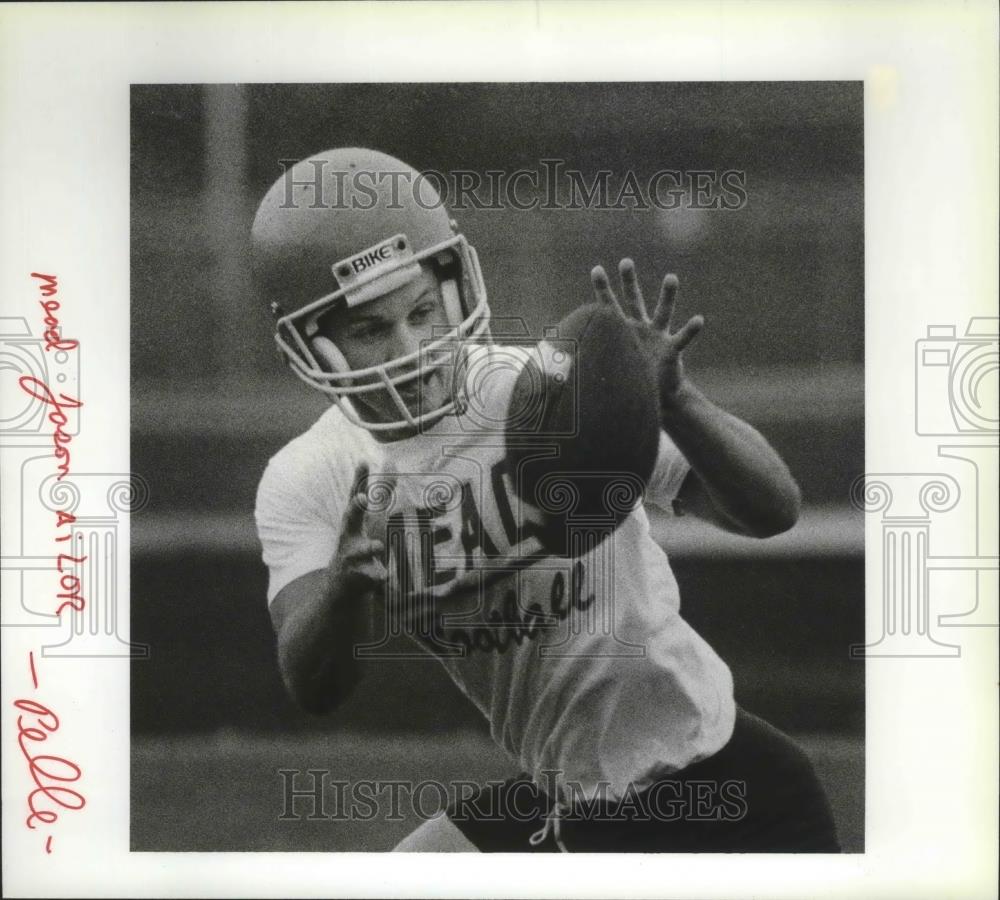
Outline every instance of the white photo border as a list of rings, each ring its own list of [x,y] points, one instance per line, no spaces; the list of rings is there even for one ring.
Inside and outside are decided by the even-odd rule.
[[[865,84],[866,468],[872,482],[946,471],[941,460],[965,438],[918,432],[917,361],[930,326],[951,326],[962,336],[972,319],[997,315],[998,15],[991,2],[754,2],[577,3],[545,2],[314,4],[24,4],[0,9],[0,289],[5,315],[37,319],[38,293],[30,272],[58,271],[63,329],[80,341],[81,426],[72,447],[74,465],[87,472],[129,473],[129,88],[132,83],[407,81],[568,81],[863,80]],[[36,628],[3,628],[3,888],[7,896],[452,896],[891,897],[986,896],[994,893],[997,845],[996,548],[975,544],[976,534],[942,532],[946,562],[973,559],[982,617],[948,632],[961,656],[945,659],[914,652],[867,659],[867,801],[865,853],[840,856],[518,856],[516,862],[463,856],[269,853],[129,853],[129,659],[66,659],[36,674],[51,677],[45,699],[62,717],[59,746],[87,772],[87,807],[60,820],[59,851],[48,855],[24,824],[23,799],[32,787],[18,747],[14,700],[31,692],[27,652],[39,642]],[[887,512],[860,487],[859,504],[869,509],[866,545],[868,643],[877,645],[883,624],[882,543]],[[996,514],[996,474],[981,467],[977,484],[980,509]],[[4,445],[2,479],[9,486],[17,464]],[[980,447],[996,447],[996,432],[976,436]],[[128,516],[122,515],[117,537],[128,546]]]

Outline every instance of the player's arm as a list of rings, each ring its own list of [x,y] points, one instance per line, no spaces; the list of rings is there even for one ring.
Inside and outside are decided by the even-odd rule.
[[[665,276],[658,305],[651,319],[647,314],[632,261],[625,259],[619,266],[626,306],[619,305],[602,267],[597,267],[591,272],[596,295],[601,302],[611,304],[632,324],[656,372],[662,426],[692,467],[692,472],[685,481],[678,496],[682,508],[730,531],[756,537],[769,537],[790,529],[798,519],[801,502],[800,489],[780,456],[752,426],[719,408],[698,391],[685,376],[681,358],[684,349],[696,338],[705,323],[701,316],[694,316],[674,334],[670,328],[678,282],[674,275]]]
[[[714,405],[692,387],[692,393],[664,412],[664,427],[692,467],[677,496],[679,510],[712,522],[725,530],[758,538],[770,537],[791,529],[798,519],[801,502],[799,489],[782,459],[759,433],[751,426]]]
[[[360,677],[354,651],[364,634],[365,615],[374,593],[384,582],[384,568],[380,561],[384,547],[379,541],[366,537],[363,530],[364,508],[355,494],[351,499],[343,520],[339,544],[328,567],[299,577],[284,587],[271,602],[270,611],[276,635],[279,667],[285,685],[295,702],[309,713],[320,714],[333,710],[349,697]]]

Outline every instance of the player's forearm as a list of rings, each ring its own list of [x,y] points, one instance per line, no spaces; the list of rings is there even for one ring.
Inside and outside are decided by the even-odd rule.
[[[286,621],[279,636],[278,648],[279,664],[286,687],[298,705],[309,712],[320,714],[336,709],[351,694],[360,676],[354,651],[361,637],[364,594],[371,587],[366,583],[344,583],[326,573],[327,583],[311,602],[303,603]]]
[[[662,425],[696,472],[716,509],[749,536],[768,537],[786,531],[797,522],[801,503],[799,488],[784,462],[763,436],[750,425],[716,406],[686,381],[673,397],[661,405]]]

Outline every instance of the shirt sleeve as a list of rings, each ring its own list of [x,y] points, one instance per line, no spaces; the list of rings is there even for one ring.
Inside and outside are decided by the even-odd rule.
[[[673,513],[673,503],[691,467],[683,455],[665,431],[661,430],[657,459],[653,473],[648,483],[645,497],[646,501],[668,512]]]
[[[263,560],[269,571],[267,599],[269,605],[282,589],[297,578],[328,566],[339,542],[340,517],[319,499],[319,485],[314,485],[311,491],[302,485],[307,473],[280,455],[271,460],[258,487],[255,516]],[[343,508],[347,490],[345,485],[344,496],[337,505]]]

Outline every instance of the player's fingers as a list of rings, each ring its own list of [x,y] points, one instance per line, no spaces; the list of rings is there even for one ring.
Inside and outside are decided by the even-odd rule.
[[[704,326],[704,318],[700,315],[694,315],[673,337],[674,346],[677,352],[683,351],[699,334]]]
[[[645,322],[649,321],[646,309],[633,260],[626,257],[619,262],[619,274],[622,284],[626,312],[638,321]]]
[[[664,331],[668,330],[672,315],[679,283],[675,274],[667,274],[663,280],[657,306],[653,316],[652,323],[657,330]]]
[[[368,581],[374,584],[380,584],[385,582],[387,578],[387,570],[378,557],[367,560],[363,565],[357,567],[356,572]]]
[[[369,467],[367,463],[363,462],[358,465],[354,475],[352,494],[363,493],[367,491],[369,474]]]
[[[352,559],[347,575],[349,581],[356,584],[359,580],[364,588],[373,587],[385,583],[387,576],[387,571],[380,558],[370,556],[363,559]]]
[[[385,545],[379,540],[361,537],[357,537],[350,543],[347,558],[353,563],[357,564],[371,558],[380,559],[384,556]]]
[[[363,533],[366,510],[366,496],[362,491],[351,496],[343,521],[342,530],[345,535],[357,536]]]
[[[617,300],[611,288],[607,274],[602,266],[598,265],[593,268],[591,272],[591,279],[596,299],[598,303],[614,309],[624,317],[624,313]]]

